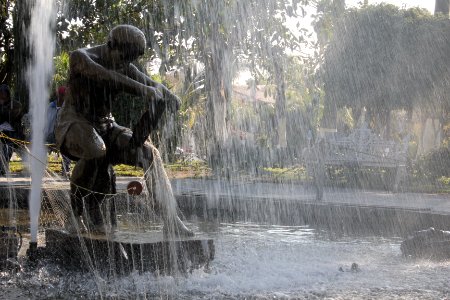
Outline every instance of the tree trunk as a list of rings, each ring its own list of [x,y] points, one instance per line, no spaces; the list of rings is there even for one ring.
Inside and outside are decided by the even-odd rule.
[[[390,140],[392,136],[392,121],[391,110],[388,110],[386,114],[386,123],[385,139]]]
[[[354,123],[354,128],[357,128],[362,127],[363,123],[366,123],[366,108],[363,106],[359,105],[356,107],[352,108],[352,115]]]
[[[224,3],[220,1],[207,1],[200,5],[201,12],[199,14],[200,21],[205,27],[204,35],[199,37],[200,49],[205,49],[202,53],[205,66],[205,90],[207,94],[206,115],[206,122],[207,124],[205,136],[207,140],[207,149],[213,168],[216,163],[220,163],[227,159],[224,155],[223,147],[228,138],[229,130],[228,126],[232,79],[231,72],[233,59],[232,58],[232,47],[226,35],[222,33],[221,22],[224,16],[220,15],[224,10]]]
[[[276,92],[276,115],[277,137],[277,145],[281,148],[287,148],[286,127],[286,107],[285,86],[283,70],[282,65],[275,61],[274,68],[276,81],[277,85]]]
[[[436,15],[441,14],[447,17],[448,18],[449,16],[450,0],[436,0],[435,3],[435,10],[434,14]]]
[[[214,159],[222,160],[227,158],[223,156],[222,150],[228,139],[229,131],[229,126],[228,122],[229,116],[229,111],[231,92],[231,77],[228,73],[229,70],[224,57],[228,55],[225,44],[218,42],[215,46],[214,54],[206,58],[205,69],[205,85],[208,96],[207,107],[207,126],[208,130],[207,134],[208,138],[208,150],[210,154],[219,155]]]
[[[343,12],[344,14],[345,8],[345,0],[333,0],[334,12],[335,16],[339,16],[338,17],[342,15]]]
[[[14,61],[16,78],[15,87],[15,99],[22,103],[25,112],[28,108],[29,100],[29,94],[27,80],[27,72],[29,63],[31,59],[31,53],[28,35],[31,18],[31,10],[34,1],[16,1],[16,5],[13,16],[14,20]]]
[[[424,154],[424,142],[423,144],[424,139],[426,122],[428,118],[426,114],[421,111],[420,112],[420,129],[418,145],[418,150],[416,154],[416,158],[421,155]]]
[[[4,7],[1,7],[0,24],[0,42],[4,42],[0,47],[4,47],[4,61],[0,63],[0,83],[5,83],[11,85],[13,70],[14,65],[13,58],[14,53],[12,47],[12,28],[8,24],[8,18],[10,11],[11,7],[11,3],[9,2],[3,3]]]
[[[210,133],[211,141],[214,145],[215,144],[223,145],[228,137],[227,122],[227,109],[226,100],[224,96],[221,92],[222,85],[221,80],[217,74],[208,76],[207,85],[209,96],[207,106],[208,124],[211,131]],[[207,73],[216,73],[211,70]]]

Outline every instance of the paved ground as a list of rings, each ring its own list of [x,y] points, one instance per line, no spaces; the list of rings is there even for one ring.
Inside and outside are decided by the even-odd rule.
[[[287,184],[260,182],[234,181],[191,179],[176,179],[172,181],[172,185],[175,195],[203,195],[207,197],[210,202],[221,197],[258,198],[285,199],[307,202],[313,202],[315,197],[314,190],[298,184]],[[393,207],[422,210],[450,215],[450,194],[399,193],[392,193],[384,191],[344,189],[326,189],[322,203],[347,204],[366,206],[374,206]],[[13,186],[18,189],[29,189],[31,178],[14,176],[10,178],[0,177],[0,188],[4,187]],[[64,179],[56,180],[48,178],[44,180],[44,187],[50,189],[68,189],[69,185],[68,181]],[[129,182],[133,180],[140,180],[139,178],[131,177],[119,177],[117,181],[118,190],[124,190]]]

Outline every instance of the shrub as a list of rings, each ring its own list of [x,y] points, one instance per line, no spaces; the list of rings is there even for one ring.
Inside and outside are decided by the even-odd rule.
[[[425,176],[431,179],[437,179],[443,177],[450,177],[450,149],[446,147],[441,147],[441,148],[434,150],[426,155],[420,158],[417,164],[418,170]]]

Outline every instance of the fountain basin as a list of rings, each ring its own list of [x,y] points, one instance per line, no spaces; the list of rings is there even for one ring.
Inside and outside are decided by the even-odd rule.
[[[386,192],[355,190],[342,190],[338,189],[326,191],[324,200],[319,202],[314,200],[314,195],[301,185],[276,183],[255,183],[237,186],[230,183],[211,180],[173,180],[174,191],[179,207],[184,215],[207,220],[232,221],[249,221],[259,223],[263,223],[287,225],[309,225],[333,231],[339,231],[350,234],[356,233],[382,236],[389,235],[406,237],[416,231],[432,227],[438,230],[447,230],[450,223],[450,203],[446,195],[403,193],[394,194]],[[26,207],[27,199],[23,199],[18,195],[28,195],[29,181],[19,178],[9,182],[0,179],[0,191],[4,192],[0,197],[0,202],[8,208],[10,189],[16,196],[16,207],[20,207],[22,202]],[[68,181],[53,181],[44,185],[44,199],[48,191],[68,191]],[[129,180],[136,180],[136,178],[126,178],[118,177],[118,190],[123,192]],[[125,205],[129,201],[123,193],[116,196],[116,205]]]
[[[197,231],[204,230],[213,238],[217,255],[207,269],[196,270],[187,276],[158,276],[152,272],[134,272],[127,275],[98,279],[98,273],[71,271],[46,261],[26,273],[27,276],[5,275],[0,281],[4,299],[20,299],[25,295],[31,298],[78,298],[93,299],[97,298],[142,299],[245,299],[354,299],[383,298],[428,299],[445,298],[448,294],[448,274],[450,267],[449,262],[409,259],[404,257],[400,250],[401,239],[381,237],[360,237],[338,236],[306,226],[293,226],[263,225],[252,223],[227,223],[199,222],[188,224]],[[359,270],[352,271],[353,262],[359,266]]]
[[[87,234],[71,234],[63,230],[46,229],[46,251],[54,261],[72,269],[88,270],[93,267],[103,273],[120,274],[127,274],[133,271],[145,272],[149,271],[161,274],[169,274],[175,271],[188,272],[208,265],[210,261],[214,259],[215,251],[213,239],[202,236],[169,239],[165,238],[161,232],[153,232],[137,233],[121,232],[115,233],[111,236]]]
[[[253,222],[263,224],[273,224],[297,226],[306,225],[337,233],[352,235],[402,236],[406,237],[413,232],[431,227],[442,230],[447,230],[450,223],[450,214],[446,212],[440,212],[427,208],[410,208],[400,204],[396,207],[373,203],[366,204],[362,203],[350,203],[320,202],[305,199],[261,197],[240,195],[228,196],[220,196],[212,200],[208,194],[184,194],[177,197],[178,205],[185,215],[198,217],[211,220]]]

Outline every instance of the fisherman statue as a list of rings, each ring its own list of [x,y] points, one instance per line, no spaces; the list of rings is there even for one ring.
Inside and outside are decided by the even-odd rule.
[[[103,214],[100,207],[105,195],[116,194],[115,177],[112,165],[123,164],[143,167],[145,172],[145,183],[150,191],[156,183],[148,171],[160,157],[157,150],[148,139],[150,132],[155,129],[164,111],[174,112],[180,107],[180,100],[163,85],[154,81],[136,67],[132,62],[145,53],[146,45],[145,35],[138,28],[128,25],[119,25],[112,29],[108,37],[107,43],[90,48],[83,48],[73,51],[70,56],[70,65],[68,86],[65,102],[59,113],[55,133],[57,144],[62,154],[76,161],[71,177],[71,205],[76,218],[83,221],[90,231],[107,233],[115,228],[115,208],[111,205],[110,212],[111,216],[109,229],[105,221],[109,218]],[[117,124],[111,112],[116,96],[122,92],[141,97],[147,108],[132,130]],[[193,236],[193,232],[186,227],[177,215],[176,203],[163,203],[164,199],[155,199],[166,230],[170,227],[180,236]],[[161,197],[175,202],[174,198]]]

